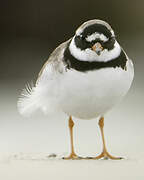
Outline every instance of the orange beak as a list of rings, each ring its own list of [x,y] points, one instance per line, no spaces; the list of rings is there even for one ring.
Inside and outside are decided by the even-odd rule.
[[[98,56],[99,54],[100,56],[100,52],[104,50],[103,49],[102,45],[98,42],[96,43],[92,46],[92,50],[96,52]]]

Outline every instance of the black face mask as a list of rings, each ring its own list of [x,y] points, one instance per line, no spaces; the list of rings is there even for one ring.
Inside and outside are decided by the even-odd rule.
[[[76,46],[82,50],[84,50],[88,48],[91,48],[94,44],[98,42],[102,45],[103,49],[112,50],[114,47],[115,39],[114,37],[108,38],[110,39],[106,42],[103,41],[99,39],[95,39],[94,41],[90,42],[86,41],[86,39],[82,36],[76,36],[74,40],[75,40],[75,42]]]

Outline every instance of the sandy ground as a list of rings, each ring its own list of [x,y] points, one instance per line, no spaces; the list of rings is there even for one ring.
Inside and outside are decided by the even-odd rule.
[[[47,159],[47,160],[36,158],[38,159],[32,160],[12,160],[6,161],[0,164],[0,178],[4,180],[15,180],[19,179],[24,180],[28,179],[32,180],[49,179],[65,179],[82,179],[87,180],[88,178],[93,179],[99,178],[100,179],[138,179],[142,180],[144,178],[143,165],[144,159],[140,156],[135,156],[135,159],[131,159],[120,161],[110,161],[102,160],[98,161],[92,160],[75,160],[66,161],[58,159]]]
[[[114,155],[125,157],[125,160],[71,160],[67,161],[61,159],[61,157],[68,154],[69,150],[69,133],[67,125],[67,117],[64,115],[56,114],[52,117],[46,117],[40,113],[28,119],[23,118],[18,114],[16,106],[17,97],[21,88],[26,81],[22,80],[21,81],[11,82],[1,82],[0,105],[0,180],[47,180],[51,179],[53,180],[60,179],[58,180],[75,179],[98,179],[102,180],[109,179],[113,180],[117,179],[130,180],[136,179],[140,180],[144,180],[144,129],[143,131],[144,123],[142,118],[144,114],[143,107],[143,93],[142,89],[134,84],[130,92],[123,102],[106,115],[105,120],[105,132],[107,145],[110,152]],[[76,151],[80,156],[93,156],[97,155],[101,152],[102,146],[100,132],[97,124],[98,120],[84,121],[75,120],[74,134]],[[58,157],[52,158],[48,157],[51,153],[55,153]]]

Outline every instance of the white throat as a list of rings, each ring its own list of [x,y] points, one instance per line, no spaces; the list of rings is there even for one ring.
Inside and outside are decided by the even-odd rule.
[[[95,61],[102,62],[106,62],[111,60],[114,59],[120,55],[121,49],[121,48],[118,42],[116,40],[114,46],[114,48],[113,49],[108,51],[107,49],[104,49],[101,53],[100,55],[97,55],[94,51],[89,48],[88,48],[84,50],[79,49],[81,48],[76,47],[75,41],[74,40],[75,36],[74,36],[70,44],[69,49],[72,55],[77,59],[83,61],[87,61],[91,62]]]

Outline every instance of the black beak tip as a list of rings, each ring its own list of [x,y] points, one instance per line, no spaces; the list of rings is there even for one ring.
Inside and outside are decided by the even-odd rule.
[[[100,51],[96,51],[96,52],[98,56],[102,53]]]

